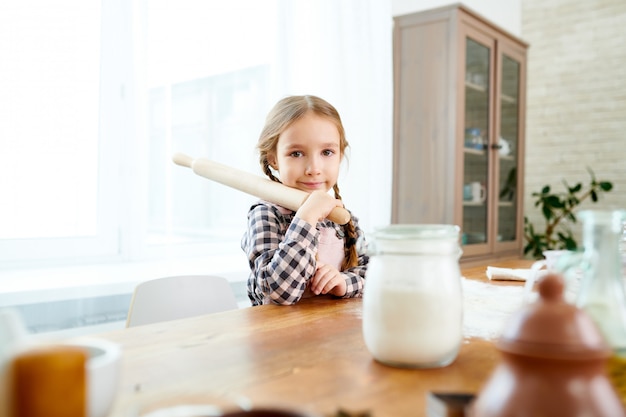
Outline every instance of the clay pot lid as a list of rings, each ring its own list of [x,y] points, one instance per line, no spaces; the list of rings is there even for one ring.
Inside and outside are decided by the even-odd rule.
[[[497,343],[498,349],[506,353],[550,359],[577,360],[604,359],[610,356],[611,350],[598,328],[587,313],[573,305],[566,302],[563,297],[564,281],[562,275],[548,274],[539,281],[539,299],[534,303],[527,305],[513,315],[507,322]]]

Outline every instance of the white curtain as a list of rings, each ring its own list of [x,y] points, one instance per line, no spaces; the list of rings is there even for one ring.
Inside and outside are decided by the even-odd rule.
[[[392,23],[391,1],[367,0],[344,0],[298,1],[283,0],[280,4],[282,26],[278,35],[280,56],[278,62],[279,84],[282,94],[314,94],[325,98],[335,106],[342,117],[348,140],[351,146],[347,167],[339,183],[340,188],[347,207],[357,215],[366,231],[389,223],[391,210],[392,150]]]

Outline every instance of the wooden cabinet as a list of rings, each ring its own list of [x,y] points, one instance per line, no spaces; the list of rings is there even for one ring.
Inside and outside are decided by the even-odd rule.
[[[463,6],[455,5],[394,18],[394,156],[392,223],[434,223],[457,224],[462,228],[463,262],[521,255],[523,242],[523,191],[526,55],[527,45]]]

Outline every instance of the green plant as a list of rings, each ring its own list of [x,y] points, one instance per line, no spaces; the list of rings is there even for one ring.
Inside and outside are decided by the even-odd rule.
[[[584,188],[581,182],[572,187],[563,179],[563,183],[567,192],[560,192],[552,193],[550,185],[545,185],[540,192],[535,192],[531,195],[536,198],[534,206],[541,208],[541,212],[545,220],[545,229],[541,231],[536,230],[533,224],[529,222],[528,218],[524,217],[524,237],[527,243],[524,249],[524,255],[531,254],[533,258],[539,259],[543,257],[542,252],[546,250],[559,249],[576,250],[578,245],[567,222],[576,223],[577,220],[573,210],[589,197],[593,203],[598,202],[599,196],[602,192],[608,192],[614,187],[610,181],[597,181],[591,168],[587,168],[591,178],[589,185]]]

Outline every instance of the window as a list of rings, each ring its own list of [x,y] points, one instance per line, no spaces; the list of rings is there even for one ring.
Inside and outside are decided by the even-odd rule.
[[[270,106],[270,87],[275,55],[274,50],[277,7],[274,1],[241,0],[225,2],[210,2],[194,0],[173,3],[160,0],[149,0],[144,8],[146,64],[145,72],[147,81],[145,101],[148,114],[145,130],[148,137],[148,214],[141,246],[145,253],[173,244],[222,242],[227,239],[236,250],[246,224],[245,215],[252,198],[237,191],[196,176],[191,170],[175,166],[170,159],[175,152],[183,152],[195,158],[206,158],[247,171],[256,166],[254,159],[254,147],[266,113]]]
[[[278,99],[290,94],[317,94],[327,99],[340,109],[348,134],[363,156],[351,155],[350,168],[354,184],[383,184],[375,196],[349,186],[341,187],[344,198],[352,196],[363,223],[372,214],[386,224],[388,209],[385,197],[390,174],[391,120],[391,18],[387,2],[355,0],[353,5],[335,1],[231,0],[221,2],[198,0],[138,0],[127,2],[88,0],[27,0],[0,5],[0,92],[0,261],[3,266],[141,259],[206,253],[221,250],[240,253],[238,243],[245,227],[247,208],[255,198],[205,179],[171,161],[176,151],[212,160],[261,175],[254,148],[268,110]],[[370,156],[376,156],[378,170],[370,170]]]
[[[171,165],[171,157],[177,150],[193,157],[201,157],[234,166],[247,165],[240,167],[243,171],[255,163],[245,155],[252,156],[255,138],[259,135],[259,124],[253,124],[250,120],[262,120],[268,94],[267,89],[269,70],[267,64],[226,73],[154,88],[149,91],[149,109],[150,115],[149,136],[150,140],[149,217],[147,242],[153,244],[170,241],[219,240],[230,237],[240,237],[245,227],[245,215],[248,196],[217,183],[192,177],[192,171]]]
[[[112,251],[117,233],[113,225],[117,219],[105,216],[98,197],[100,164],[98,139],[100,70],[101,16],[100,2],[93,0],[66,0],[60,4],[41,0],[30,0],[23,2],[3,2],[0,8],[0,74],[0,197],[0,261],[63,257],[70,253],[77,255],[103,254]]]

